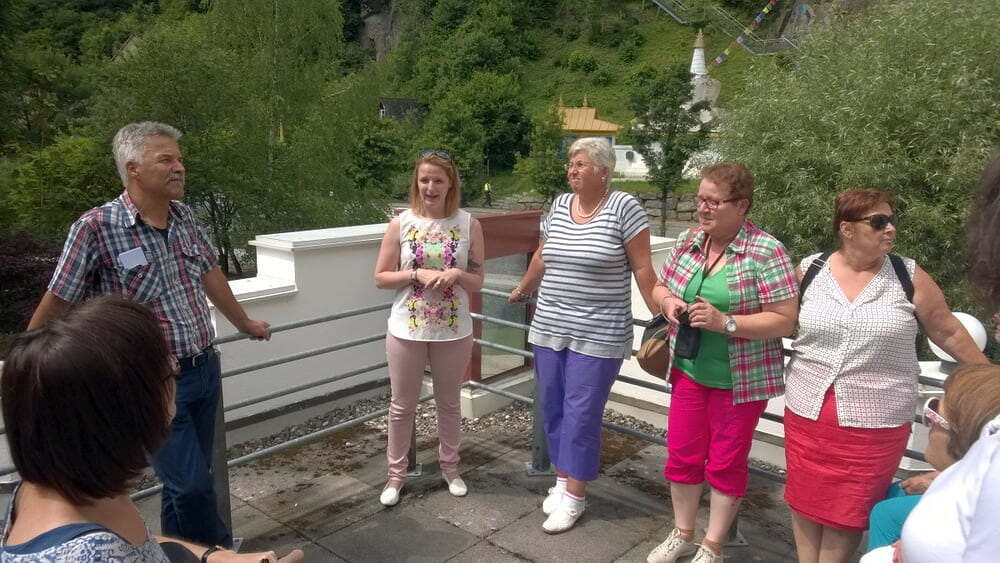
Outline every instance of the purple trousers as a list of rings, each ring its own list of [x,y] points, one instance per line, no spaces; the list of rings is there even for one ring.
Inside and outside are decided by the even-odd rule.
[[[565,349],[557,351],[547,347],[533,346],[536,377],[551,461],[557,470],[578,481],[590,481],[598,478],[601,438],[601,423],[606,402],[623,360],[593,357]]]

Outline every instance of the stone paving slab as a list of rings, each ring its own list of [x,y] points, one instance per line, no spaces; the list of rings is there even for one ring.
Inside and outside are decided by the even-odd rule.
[[[489,537],[490,542],[525,559],[539,563],[578,561],[596,562],[601,561],[614,561],[644,539],[644,534],[611,522],[598,511],[592,511],[588,508],[571,531],[556,535],[547,535],[541,528],[545,516],[539,509],[520,519]]]
[[[482,541],[448,560],[448,563],[524,563],[526,560],[498,547],[487,541]]]
[[[232,511],[233,527],[239,537],[246,538],[241,547],[241,552],[245,553],[272,550],[280,555],[284,555],[294,549],[302,549],[305,555],[305,561],[320,563],[343,563],[344,560],[290,528],[273,519],[254,507],[244,505]]]
[[[306,537],[314,540],[370,517],[384,508],[377,501],[377,492],[366,484],[345,475],[325,475],[315,479],[286,479],[286,486],[248,500],[248,505],[295,530]]]
[[[431,514],[481,538],[492,534],[539,507],[536,496],[526,489],[511,486],[492,475],[472,471],[464,473],[463,478],[469,489],[469,494],[461,499],[449,495],[442,482],[442,490],[417,501],[416,506],[427,514]]]
[[[418,506],[414,504],[385,511],[376,518],[371,518],[323,538],[317,542],[321,545],[349,562],[436,562],[445,561],[463,552],[480,541],[477,537],[427,513]]]

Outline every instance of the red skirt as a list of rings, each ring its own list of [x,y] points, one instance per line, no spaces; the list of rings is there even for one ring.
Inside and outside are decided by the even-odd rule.
[[[838,424],[835,399],[832,387],[826,393],[818,420],[814,421],[797,415],[786,408],[784,420],[787,478],[785,498],[791,508],[800,515],[825,526],[848,531],[862,531],[868,528],[868,520],[871,509],[878,501],[883,500],[905,450],[911,427],[909,423],[893,428],[859,428],[843,427]]]

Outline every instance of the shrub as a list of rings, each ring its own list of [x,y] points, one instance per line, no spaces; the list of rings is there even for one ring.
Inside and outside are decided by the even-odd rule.
[[[592,74],[592,80],[595,85],[602,86],[606,86],[615,82],[615,74],[610,65],[600,65],[598,69]]]
[[[999,140],[996,128],[1000,115],[996,86],[1000,81],[1000,60],[995,55],[995,33],[980,22],[1000,20],[1000,4],[993,0],[973,0],[945,5],[921,0],[879,0],[865,14],[834,21],[831,28],[815,32],[797,53],[793,72],[763,64],[750,76],[742,97],[733,102],[718,143],[722,155],[749,165],[757,178],[753,219],[784,242],[797,258],[833,246],[829,224],[834,197],[840,190],[877,185],[894,192],[901,221],[896,252],[913,257],[938,281],[955,311],[973,308],[965,280],[966,262],[962,258],[964,229],[974,184]]]
[[[0,264],[4,264],[0,271],[0,333],[12,333],[24,330],[36,305],[44,293],[55,267],[60,251],[59,247],[53,244],[44,242],[32,234],[15,232],[0,237]]]
[[[590,53],[577,49],[572,52],[569,56],[566,65],[570,69],[587,73],[593,72],[597,68],[598,63],[595,57]]]

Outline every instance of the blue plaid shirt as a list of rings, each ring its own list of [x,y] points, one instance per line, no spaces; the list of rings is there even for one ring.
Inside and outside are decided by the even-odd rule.
[[[83,214],[71,227],[60,259],[48,289],[59,298],[71,302],[79,302],[95,295],[118,294],[149,306],[163,327],[173,353],[180,358],[195,354],[209,346],[214,336],[202,276],[218,264],[217,256],[207,236],[196,220],[193,211],[181,202],[173,201],[170,205],[166,241],[160,231],[144,222],[127,192],[123,192],[118,198]],[[141,265],[122,257],[123,253],[140,247],[147,263]]]

